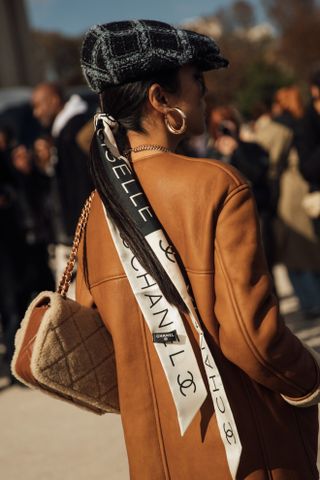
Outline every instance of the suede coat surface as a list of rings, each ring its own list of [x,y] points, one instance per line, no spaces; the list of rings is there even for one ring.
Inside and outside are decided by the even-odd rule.
[[[255,204],[249,187],[236,170],[213,160],[189,158],[169,153],[157,153],[136,160],[133,165],[142,186],[157,216],[180,255],[190,280],[208,344],[219,368],[236,422],[243,448],[237,480],[318,480],[317,464],[318,407],[296,408],[286,403],[280,394],[303,398],[319,386],[319,368],[310,354],[288,329],[281,318],[263,253]],[[132,480],[227,480],[231,479],[211,400],[209,395],[182,438],[180,434],[175,407],[161,364],[152,342],[152,338],[132,292],[115,248],[105,220],[101,201],[97,193],[94,198],[86,232],[86,244],[89,286],[84,282],[81,247],[77,283],[77,300],[86,305],[95,304],[107,328],[112,334],[115,349],[121,414]],[[185,323],[201,369],[201,356],[191,321],[186,316]]]

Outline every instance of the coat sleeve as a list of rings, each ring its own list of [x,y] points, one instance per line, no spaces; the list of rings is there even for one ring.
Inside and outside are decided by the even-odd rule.
[[[260,238],[260,228],[255,205],[250,188],[246,185],[240,185],[229,193],[217,221],[215,240],[215,314],[220,326],[219,335],[221,348],[225,356],[249,375],[252,379],[268,388],[281,394],[305,402],[308,397],[316,394],[319,388],[319,368],[317,362],[296,336],[288,329],[279,314],[278,302],[274,292],[272,279],[268,271]]]

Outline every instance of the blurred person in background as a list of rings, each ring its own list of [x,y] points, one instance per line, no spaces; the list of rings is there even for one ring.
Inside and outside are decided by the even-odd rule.
[[[237,168],[246,178],[249,182],[256,200],[261,226],[261,231],[267,259],[270,270],[273,264],[273,250],[272,231],[270,222],[271,216],[271,203],[270,190],[268,182],[269,157],[267,152],[260,146],[254,142],[243,141],[240,137],[241,118],[237,110],[230,106],[221,106],[212,110],[209,117],[209,124],[208,128],[210,136],[207,155],[210,158],[223,161]]]
[[[299,87],[295,85],[291,85],[280,89],[275,93],[274,102],[277,106],[277,113],[273,117],[276,122],[290,129],[293,135],[291,148],[293,146],[299,151],[304,140],[303,137],[303,128],[304,106],[301,92]]]
[[[55,173],[55,168],[57,161],[56,150],[52,137],[49,135],[42,135],[35,140],[33,144],[34,159],[36,167],[43,173],[49,176],[49,177],[53,177]]]
[[[281,109],[274,120],[292,131],[292,142],[286,163],[281,169],[279,183],[280,187],[277,214],[277,220],[275,224],[275,234],[277,241],[277,255],[279,262],[283,263],[287,268],[290,280],[306,318],[316,318],[320,316],[320,243],[317,237],[312,220],[307,214],[303,206],[303,201],[310,188],[309,184],[302,176],[299,169],[301,162],[301,153],[304,149],[304,141],[303,126],[304,110],[301,93],[298,87],[293,85],[279,90],[274,98]]]
[[[15,140],[14,135],[10,127],[4,125],[0,127],[0,155],[2,159],[9,156],[10,151],[13,147],[14,146],[16,141]]]
[[[4,126],[0,128],[0,229],[1,233],[0,238],[0,316],[2,335],[2,340],[5,346],[5,352],[4,359],[5,365],[1,365],[1,372],[6,375],[9,374],[9,363],[13,353],[14,335],[20,321],[19,298],[19,265],[20,254],[24,247],[23,236],[19,226],[19,218],[17,210],[17,198],[14,186],[15,181],[14,174],[10,161],[10,154],[12,146],[16,143],[12,133],[8,127]]]
[[[278,106],[274,101],[271,95],[266,95],[259,103],[254,106],[252,113],[254,121],[253,130],[253,140],[261,146],[264,150],[268,152],[269,158],[268,178],[269,182],[271,199],[271,205],[273,213],[276,213],[279,196],[279,179],[281,171],[287,163],[288,156],[293,140],[293,133],[290,128],[280,124],[273,119],[273,115],[276,110],[278,115],[281,111]]]
[[[270,200],[269,189],[266,181],[269,164],[269,158],[267,152],[256,143],[243,141],[240,137],[240,131],[241,121],[239,113],[232,107],[227,106],[214,109],[210,114],[209,125],[210,140],[207,153],[210,158],[218,159],[230,164],[238,169],[249,181],[252,187],[256,200],[259,213],[268,209]]]
[[[50,232],[48,241],[49,259],[49,264],[55,279],[56,286],[61,279],[61,269],[57,268],[58,266],[55,260],[56,250],[56,246],[62,244],[65,240],[65,235],[61,201],[59,191],[59,187],[55,173],[57,161],[57,152],[51,135],[43,135],[35,140],[33,147],[35,165],[40,173],[47,178],[48,187],[45,198],[43,199],[44,203],[43,207],[46,214],[47,227]],[[61,268],[65,265],[61,261]]]
[[[90,148],[92,139],[94,132],[94,127],[92,119],[90,119],[78,132],[76,137],[76,141],[78,145],[86,155],[90,155]]]
[[[1,141],[0,146],[0,226],[1,230],[0,243],[0,262],[1,266],[0,281],[0,312],[6,350],[5,361],[9,365],[13,353],[15,332],[26,308],[31,299],[42,289],[54,289],[54,281],[48,266],[48,255],[47,250],[49,230],[48,221],[44,213],[45,205],[44,199],[49,186],[46,179],[36,167],[30,150],[24,145],[13,147],[16,143],[14,139],[8,135],[0,136]],[[7,133],[5,128],[2,132]]]
[[[76,226],[81,210],[85,201],[92,189],[92,185],[87,164],[87,156],[77,143],[76,138],[79,131],[85,125],[89,118],[87,103],[78,95],[73,95],[66,101],[62,90],[58,85],[50,83],[41,83],[35,87],[32,97],[33,111],[34,115],[44,127],[50,128],[56,150],[57,160],[55,167],[55,171],[62,223],[62,230],[59,234],[59,238],[55,250],[55,269],[57,273],[57,278],[61,278],[66,263],[66,259],[69,255]]]
[[[310,190],[313,194],[312,203],[313,210],[312,215],[314,225],[316,233],[320,238],[320,68],[317,68],[310,77],[310,88],[311,100],[306,109],[303,121],[303,140],[300,152],[301,162],[300,167],[301,171],[305,178],[310,184]]]
[[[315,71],[311,77],[310,82],[310,88],[311,100],[306,109],[303,119],[303,147],[301,150],[301,171],[305,177],[310,183],[320,185],[320,67],[319,70]]]
[[[19,227],[24,237],[24,247],[20,253],[20,263],[21,267],[20,282],[20,303],[22,312],[24,312],[31,299],[37,295],[41,290],[53,290],[55,286],[54,280],[51,272],[49,268],[48,255],[48,245],[51,240],[52,236],[50,225],[50,213],[47,207],[47,197],[50,190],[50,180],[37,166],[31,150],[27,149],[25,145],[20,145],[12,151],[12,163],[14,170],[14,186],[16,194],[17,204],[17,208],[19,216]]]

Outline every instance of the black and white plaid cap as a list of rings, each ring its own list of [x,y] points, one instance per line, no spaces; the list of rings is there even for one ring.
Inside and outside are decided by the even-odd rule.
[[[206,36],[187,30],[180,29],[159,21],[147,20],[135,20],[131,21],[122,21],[92,26],[85,35],[81,53],[81,67],[90,88],[98,94],[109,86],[119,85],[142,79],[151,74],[166,70],[170,70],[189,63],[195,64],[203,71],[221,68],[228,66],[228,61],[220,55],[220,50],[214,40]]]

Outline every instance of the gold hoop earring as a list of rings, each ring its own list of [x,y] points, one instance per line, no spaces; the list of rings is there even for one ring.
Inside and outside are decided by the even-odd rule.
[[[186,122],[186,116],[184,112],[179,108],[177,107],[172,107],[174,108],[169,108],[168,112],[166,113],[164,118],[165,124],[170,133],[177,135],[181,135],[181,134],[185,133],[187,127]],[[172,126],[168,118],[168,113],[170,113],[171,112],[176,112],[181,116],[181,120],[182,122],[180,128],[178,129]]]

